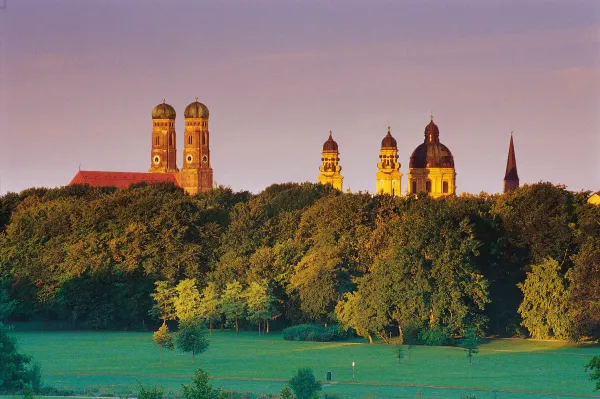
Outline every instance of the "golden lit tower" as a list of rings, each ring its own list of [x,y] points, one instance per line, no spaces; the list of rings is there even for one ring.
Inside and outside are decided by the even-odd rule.
[[[184,149],[183,153],[184,161],[180,177],[180,184],[186,192],[192,195],[201,192],[205,192],[213,189],[213,171],[211,167],[209,144],[210,136],[208,128],[209,111],[207,107],[197,100],[187,106],[184,113],[185,121]]]
[[[506,170],[504,180],[504,192],[513,191],[519,188],[519,179],[517,171],[516,159],[515,154],[513,140],[512,131],[511,136],[508,155],[507,162]]]
[[[394,196],[401,196],[401,183],[402,173],[398,171],[401,165],[398,161],[398,154],[397,143],[391,134],[389,126],[388,131],[381,143],[380,160],[377,165],[378,169],[376,176],[376,190],[377,194],[386,194]]]
[[[153,124],[152,135],[151,166],[148,172],[157,173],[173,173],[178,172],[176,161],[176,143],[175,122],[176,114],[175,109],[163,99],[163,103],[156,106],[152,111],[152,120]]]
[[[321,173],[318,178],[318,182],[321,184],[330,184],[336,189],[342,191],[343,181],[343,177],[340,173],[342,169],[339,163],[340,159],[339,158],[338,144],[333,140],[331,131],[330,130],[329,139],[323,144],[322,159],[321,157],[322,164],[319,169],[320,169]]]
[[[455,195],[456,175],[453,156],[448,148],[439,141],[439,130],[437,126],[433,121],[432,115],[430,122],[425,129],[425,138],[424,143],[419,145],[411,155],[408,174],[408,187],[407,191],[409,194],[421,192],[426,192],[435,198],[443,196]]]

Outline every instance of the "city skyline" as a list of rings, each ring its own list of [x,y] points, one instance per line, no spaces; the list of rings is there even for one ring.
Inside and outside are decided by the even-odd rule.
[[[569,189],[597,191],[600,186],[599,134],[600,76],[597,48],[600,5],[592,1],[523,3],[519,2],[387,2],[334,2],[278,3],[270,1],[244,2],[176,2],[106,1],[81,4],[74,1],[8,1],[6,9],[0,10],[0,164],[1,194],[34,186],[66,186],[78,169],[146,172],[150,166],[151,126],[150,112],[163,98],[176,109],[177,164],[182,167],[183,109],[196,97],[210,108],[211,151],[215,182],[239,190],[260,191],[272,183],[318,181],[321,147],[331,131],[339,145],[344,187],[374,193],[379,147],[389,125],[397,141],[401,173],[407,173],[410,154],[421,142],[431,111],[440,131],[440,140],[452,150],[456,164],[457,193],[501,192],[512,130],[521,185],[542,180],[567,185]]]

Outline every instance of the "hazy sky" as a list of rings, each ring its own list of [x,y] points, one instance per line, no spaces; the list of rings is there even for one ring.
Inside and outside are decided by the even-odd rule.
[[[145,171],[150,167],[151,110],[164,97],[177,111],[178,166],[182,166],[183,109],[196,96],[209,107],[212,163],[217,183],[256,192],[275,182],[318,180],[321,147],[331,129],[339,145],[344,187],[373,192],[380,144],[389,124],[399,146],[401,172],[406,175],[410,154],[421,141],[432,110],[442,141],[455,155],[458,192],[501,192],[511,129],[514,136],[520,184],[543,180],[564,184],[575,190],[600,190],[600,0],[531,1],[460,1],[298,0],[294,1],[60,0],[8,0],[0,12],[0,192],[17,191],[33,186],[58,186],[68,184],[79,168],[90,170]]]

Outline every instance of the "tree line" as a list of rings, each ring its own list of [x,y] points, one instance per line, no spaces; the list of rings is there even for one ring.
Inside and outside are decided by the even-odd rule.
[[[538,338],[582,339],[600,337],[600,208],[586,203],[589,192],[571,192],[564,187],[547,183],[530,184],[510,193],[494,195],[485,194],[433,199],[424,194],[400,198],[342,193],[320,184],[276,184],[255,195],[222,187],[190,197],[171,184],[139,184],[123,189],[71,186],[54,189],[32,189],[0,196],[0,299],[0,304],[13,303],[12,320],[54,320],[69,323],[75,328],[154,328],[173,319],[173,313],[158,309],[161,297],[179,301],[186,288],[193,293],[178,305],[204,319],[209,328],[227,326],[234,328],[253,326],[261,331],[303,323],[339,323],[367,339],[388,341],[392,337],[461,336],[471,327],[480,334],[505,336],[528,335]]]

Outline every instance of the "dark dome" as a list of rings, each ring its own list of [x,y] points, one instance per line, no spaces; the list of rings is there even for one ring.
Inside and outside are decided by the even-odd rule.
[[[329,137],[327,141],[323,144],[323,151],[338,151],[338,144],[333,140],[332,136],[332,132],[330,131]]]
[[[205,119],[209,118],[209,111],[207,107],[202,103],[198,102],[198,100],[196,97],[196,101],[192,103],[187,106],[184,112],[184,118],[205,118]]]
[[[390,129],[389,127],[388,130],[387,134],[384,138],[381,143],[381,147],[384,148],[397,148],[397,142],[391,134]]]
[[[433,120],[425,127],[425,138],[424,143],[419,145],[413,152],[410,158],[409,168],[454,168],[454,161],[453,156],[449,149],[439,141],[439,129]]]
[[[176,112],[174,108],[170,105],[166,103],[164,99],[163,98],[163,103],[157,105],[152,111],[152,119],[175,119],[176,117]]]

